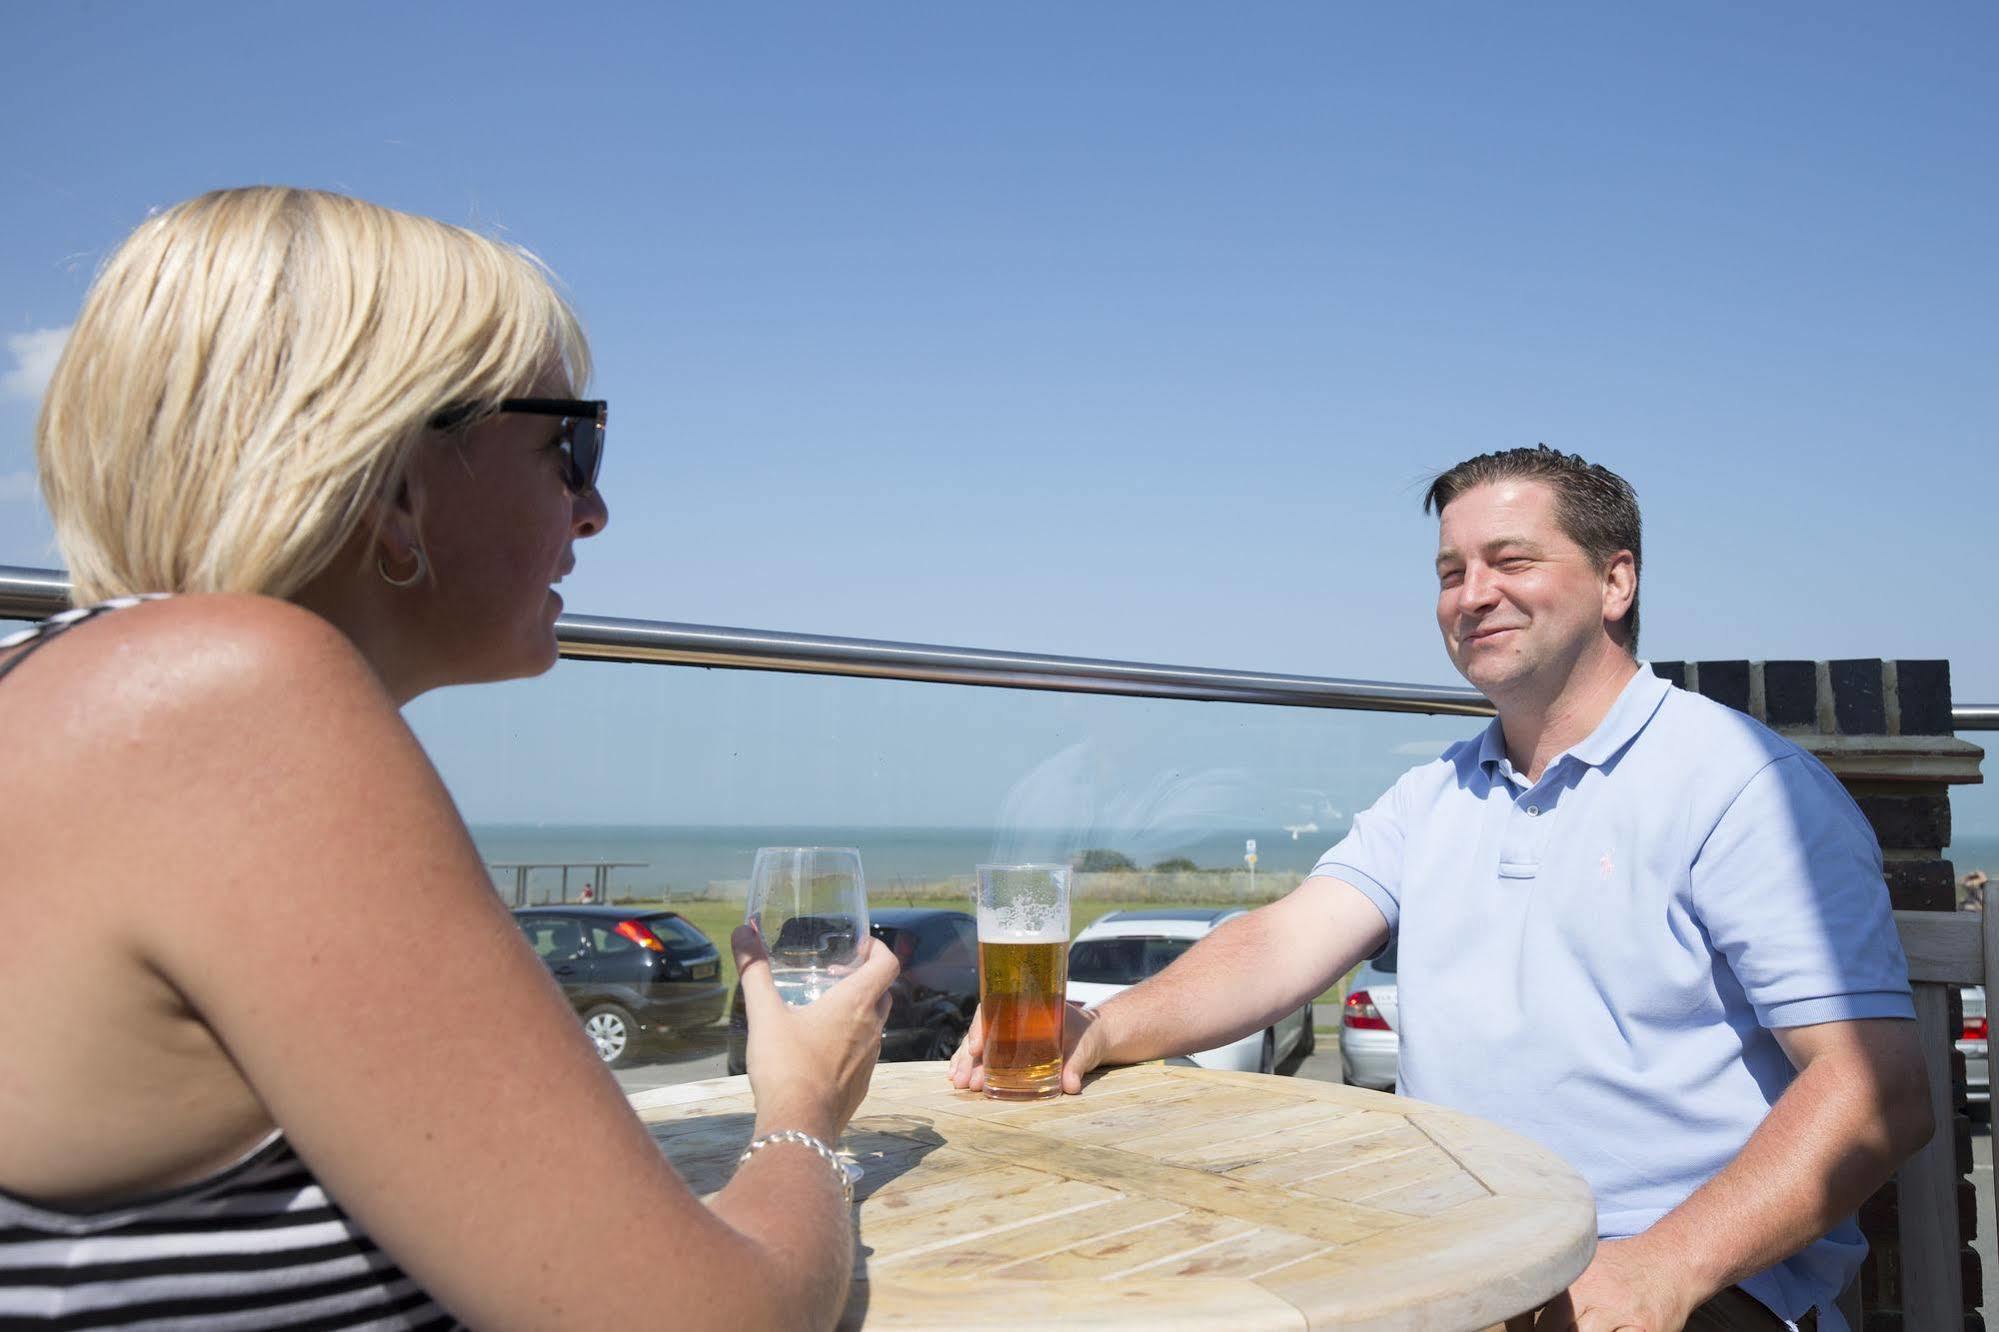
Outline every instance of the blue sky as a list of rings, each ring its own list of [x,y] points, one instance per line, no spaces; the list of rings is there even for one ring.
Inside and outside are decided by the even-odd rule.
[[[148,211],[211,187],[263,180],[323,186],[510,236],[560,272],[592,332],[613,420],[604,482],[614,516],[564,590],[581,612],[1369,678],[1452,681],[1431,620],[1433,526],[1417,510],[1424,477],[1470,453],[1544,440],[1614,466],[1637,485],[1647,510],[1646,650],[1657,657],[1949,657],[1960,701],[1999,701],[1991,464],[1999,414],[1992,223],[1999,210],[1999,19],[1989,7],[1506,6],[750,4],[658,7],[117,5],[9,6],[0,21],[0,115],[10,127],[0,206],[0,563],[53,563],[31,475],[33,394],[99,259]],[[1150,791],[1162,771],[1261,773],[1239,798],[1260,811],[1302,782],[1341,809],[1391,756],[1456,724],[1381,719],[1339,738],[1288,712],[1154,706],[657,670],[626,678],[572,663],[547,680],[420,702],[411,714],[473,817],[986,821],[1030,773],[1080,742],[1122,757],[1118,791]],[[1999,798],[1961,797],[1958,818],[1999,830]]]

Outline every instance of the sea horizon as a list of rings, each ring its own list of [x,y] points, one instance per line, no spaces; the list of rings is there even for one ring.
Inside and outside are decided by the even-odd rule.
[[[871,891],[893,892],[900,887],[969,879],[981,863],[1070,862],[1090,850],[1114,852],[1144,870],[1168,861],[1190,861],[1201,871],[1244,871],[1248,844],[1255,842],[1259,873],[1303,874],[1346,832],[1345,821],[1333,827],[1284,827],[1143,829],[997,828],[986,825],[483,823],[469,825],[476,845],[487,864],[625,862],[607,873],[612,895],[664,896],[705,893],[712,884],[746,881],[757,847],[777,845],[833,845],[859,848]],[[556,883],[560,870],[533,870],[533,884]],[[496,881],[512,882],[512,871],[494,870]],[[587,881],[587,872],[572,870],[572,885]]]
[[[1248,843],[1255,841],[1259,873],[1302,876],[1344,835],[1348,825],[1271,827],[1092,828],[1048,827],[999,829],[986,825],[508,823],[470,824],[475,844],[487,865],[621,862],[606,873],[613,896],[700,895],[717,885],[746,881],[757,847],[776,845],[833,845],[859,848],[871,891],[890,893],[913,886],[968,880],[979,863],[1071,862],[1090,849],[1113,852],[1145,870],[1168,861],[1189,861],[1203,871],[1243,871]],[[1999,877],[1999,835],[1965,835],[1943,853],[1960,876],[1977,869]],[[534,887],[553,887],[561,877],[558,869],[533,870]],[[512,884],[514,871],[494,869],[495,882]],[[571,870],[572,887],[589,881],[589,871]]]

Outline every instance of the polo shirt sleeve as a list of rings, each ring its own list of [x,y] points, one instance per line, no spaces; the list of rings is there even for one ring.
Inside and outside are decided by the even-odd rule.
[[[1873,1018],[1914,1018],[1906,962],[1894,924],[1877,842],[1857,807],[1827,769],[1800,751],[1772,758],[1749,779],[1711,829],[1692,864],[1691,893],[1696,914],[1766,1029],[1778,1029],[1831,1021]]]
[[[1399,923],[1399,898],[1407,823],[1407,776],[1393,786],[1368,809],[1355,816],[1347,835],[1316,862],[1311,874],[1332,876],[1348,883],[1373,902],[1387,922],[1391,941],[1395,938]]]

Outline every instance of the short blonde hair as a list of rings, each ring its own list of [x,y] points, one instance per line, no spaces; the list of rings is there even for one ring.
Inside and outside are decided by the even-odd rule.
[[[393,492],[432,416],[448,406],[488,403],[522,392],[558,360],[575,392],[589,377],[589,350],[580,325],[539,261],[522,250],[446,224],[327,192],[256,186],[208,193],[150,218],[127,239],[96,278],[52,378],[36,430],[40,479],[79,604],[137,592],[248,592],[288,597],[326,568],[363,522],[371,499]]]

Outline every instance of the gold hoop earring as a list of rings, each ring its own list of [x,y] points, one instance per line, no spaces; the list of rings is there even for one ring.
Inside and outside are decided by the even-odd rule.
[[[415,560],[415,567],[407,577],[398,579],[390,573],[383,556],[378,556],[377,567],[379,576],[390,586],[401,589],[413,586],[422,578],[425,572],[425,559],[421,547],[414,547],[412,553]]]

